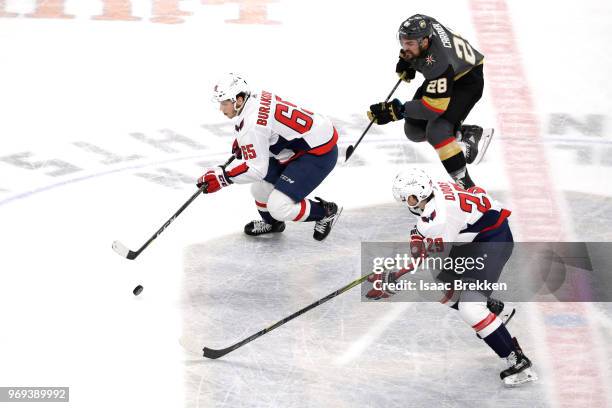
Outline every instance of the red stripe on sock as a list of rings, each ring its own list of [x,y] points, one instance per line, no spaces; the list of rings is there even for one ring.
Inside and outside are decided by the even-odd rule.
[[[439,149],[449,144],[454,141],[455,141],[455,139],[454,137],[450,137],[435,145],[434,146],[435,149]]]
[[[496,316],[494,313],[490,313],[486,318],[482,320],[478,323],[476,325],[472,326],[477,333],[485,328],[495,320]]]
[[[306,201],[304,200],[303,199],[300,203],[300,210],[299,214],[295,217],[293,221],[298,221],[304,214],[306,210]]]

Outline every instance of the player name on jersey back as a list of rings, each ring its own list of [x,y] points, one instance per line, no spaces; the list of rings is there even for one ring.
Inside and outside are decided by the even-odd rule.
[[[256,122],[257,124],[262,126],[266,126],[269,117],[271,104],[272,104],[272,94],[266,91],[262,91],[261,94],[259,107],[258,112],[258,118]]]

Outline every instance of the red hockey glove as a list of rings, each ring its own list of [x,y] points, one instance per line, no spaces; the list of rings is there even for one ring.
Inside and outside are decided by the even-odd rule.
[[[207,170],[204,175],[199,178],[196,185],[199,189],[204,185],[203,193],[213,193],[219,190],[223,187],[227,187],[232,183],[222,167],[218,166]]]
[[[420,234],[415,226],[411,231],[410,242],[410,247],[412,258],[427,257],[427,254],[423,236]]]
[[[366,293],[366,298],[374,300],[384,299],[390,297],[396,293],[387,287],[387,284],[396,282],[396,278],[395,273],[390,273],[386,271],[379,274],[375,274],[367,279],[373,283],[373,288]]]

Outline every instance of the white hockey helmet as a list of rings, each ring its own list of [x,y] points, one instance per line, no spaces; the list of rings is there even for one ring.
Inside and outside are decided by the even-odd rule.
[[[222,102],[226,100],[230,100],[235,103],[236,101],[236,96],[243,92],[247,98],[250,94],[250,88],[242,76],[235,73],[229,73],[224,75],[216,82],[213,91],[212,100],[215,102]]]
[[[394,179],[392,189],[393,195],[396,201],[406,203],[411,209],[415,209],[420,202],[428,198],[433,192],[433,182],[426,172],[418,168],[412,168],[403,170],[396,175]],[[412,206],[408,204],[408,198],[413,195],[418,200],[416,205]]]

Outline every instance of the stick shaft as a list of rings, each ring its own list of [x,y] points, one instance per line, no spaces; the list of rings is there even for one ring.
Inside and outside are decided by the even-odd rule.
[[[374,123],[374,119],[372,119],[358,140],[353,146],[348,146],[345,161],[349,161],[348,160],[352,155],[358,146],[373,124]],[[394,93],[402,81],[401,77],[392,89],[385,100],[385,102],[389,102],[388,101]]]
[[[135,257],[139,255],[143,251],[177,218],[202,192],[204,186],[203,186],[191,196],[161,227],[136,251]]]
[[[223,356],[239,348],[269,332],[277,328],[299,316],[320,305],[345,292],[362,283],[372,274],[361,276],[361,277],[319,300],[309,305],[287,317],[282,319],[270,326],[227,348],[218,350],[206,348],[203,349],[204,353],[204,357],[215,359]]]
[[[140,248],[131,255],[130,259],[134,259],[143,251],[165,230],[186,208],[206,189],[206,185],[204,184],[161,226]],[[225,168],[228,165],[236,158],[233,154],[221,167]]]

